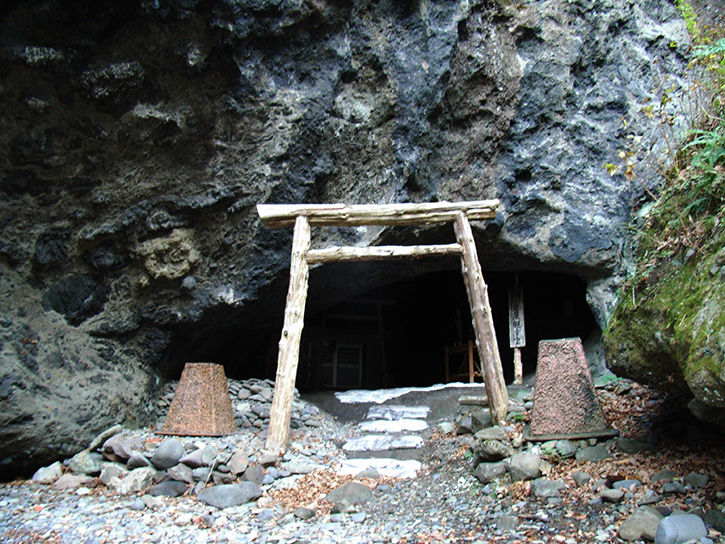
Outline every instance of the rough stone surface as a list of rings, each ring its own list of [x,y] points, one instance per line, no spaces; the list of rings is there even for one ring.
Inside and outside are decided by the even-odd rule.
[[[187,483],[174,480],[165,480],[149,488],[148,494],[152,496],[158,496],[177,497],[185,493],[188,488]]]
[[[530,429],[532,436],[555,435],[604,431],[607,427],[606,421],[594,389],[593,383],[580,338],[571,338],[558,340],[543,340],[539,342],[535,385]]]
[[[644,137],[634,167],[638,176],[657,190],[658,121],[640,114],[665,74],[678,72],[686,61],[687,31],[672,4],[648,1],[642,6],[615,0],[604,10],[591,9],[590,3],[535,0],[516,9],[506,4],[457,0],[406,5],[395,2],[145,2],[117,10],[90,4],[75,18],[65,2],[50,2],[39,16],[24,2],[11,3],[3,13],[2,98],[0,162],[0,316],[0,458],[33,467],[79,452],[98,432],[116,423],[145,423],[162,364],[172,375],[196,355],[214,351],[230,369],[266,351],[286,295],[290,232],[263,229],[253,209],[257,202],[381,202],[501,198],[500,217],[474,229],[482,259],[504,269],[543,269],[574,274],[586,280],[589,304],[600,327],[605,326],[624,267],[630,215],[645,190],[625,178],[617,153],[637,137]],[[450,263],[380,268],[378,272],[337,275],[333,266],[319,269],[320,305]],[[326,233],[328,243],[412,242],[417,232],[372,228]],[[673,110],[683,82],[673,76]],[[269,47],[270,39],[285,35],[285,47]],[[234,336],[236,349],[213,349]],[[613,161],[621,168],[612,176],[602,166]],[[425,228],[419,234],[436,236],[436,228]]]

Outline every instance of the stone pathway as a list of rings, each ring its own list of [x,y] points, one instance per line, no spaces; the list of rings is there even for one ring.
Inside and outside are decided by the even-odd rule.
[[[426,419],[430,411],[429,406],[409,406],[397,404],[393,405],[377,405],[370,408],[364,421],[357,426],[356,430],[359,435],[348,440],[343,446],[343,450],[348,457],[341,467],[341,474],[353,474],[366,471],[374,471],[383,476],[406,478],[413,478],[422,467],[420,460],[420,450],[424,443],[424,437],[420,433],[429,429]]]

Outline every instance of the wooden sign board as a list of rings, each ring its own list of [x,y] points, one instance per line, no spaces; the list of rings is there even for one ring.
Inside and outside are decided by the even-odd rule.
[[[511,348],[520,348],[526,345],[525,335],[524,312],[524,307],[523,288],[519,286],[510,287],[508,294],[509,310],[509,339]]]

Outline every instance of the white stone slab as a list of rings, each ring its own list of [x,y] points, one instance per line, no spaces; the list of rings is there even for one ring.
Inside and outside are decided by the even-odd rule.
[[[337,472],[341,475],[357,475],[362,471],[368,469],[375,469],[382,477],[405,478],[415,478],[417,474],[422,468],[421,462],[414,460],[401,460],[386,458],[375,458],[371,459],[351,459],[343,461]]]
[[[362,432],[379,433],[389,433],[412,432],[422,431],[428,428],[428,424],[423,419],[402,419],[398,420],[373,420],[361,422],[358,427]]]
[[[426,418],[431,407],[426,406],[385,405],[384,405],[370,407],[367,415],[367,419],[372,420],[378,419],[383,420],[421,419]]]
[[[347,452],[369,452],[399,449],[405,449],[418,448],[423,445],[423,440],[420,436],[410,435],[394,435],[373,434],[351,439],[343,445],[343,450]]]
[[[413,387],[371,390],[352,390],[335,393],[336,398],[342,403],[375,403],[380,404],[388,400],[399,397],[412,392],[427,392],[450,388],[459,388],[464,387],[477,388],[483,392],[485,390],[483,384],[479,383],[470,384],[472,383],[454,382],[456,383],[437,384],[427,387]]]

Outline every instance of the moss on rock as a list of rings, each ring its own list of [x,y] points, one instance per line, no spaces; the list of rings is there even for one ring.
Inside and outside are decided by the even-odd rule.
[[[655,265],[626,284],[618,305],[604,333],[604,346],[609,366],[614,372],[669,391],[682,392],[689,389],[698,400],[707,406],[725,408],[725,252],[721,249],[725,244],[722,228],[709,243],[683,263],[675,257],[657,260]],[[640,253],[648,250],[640,247]]]

